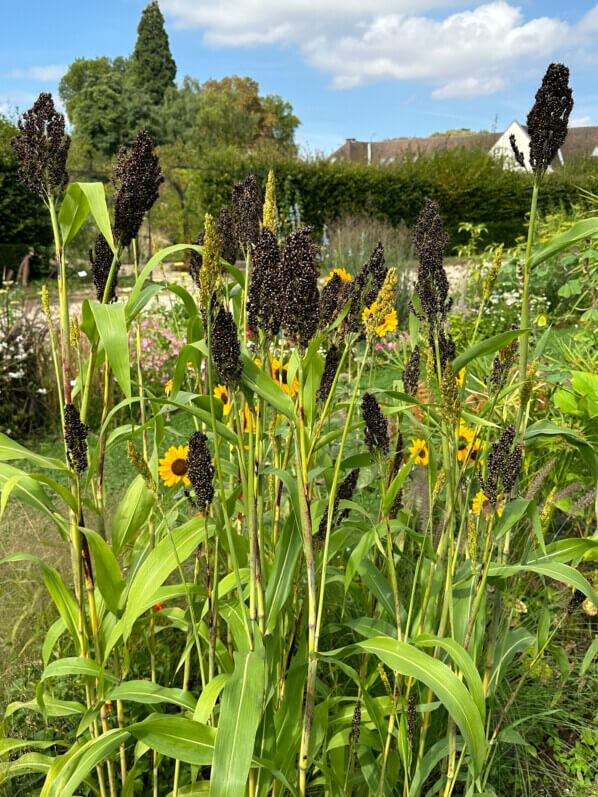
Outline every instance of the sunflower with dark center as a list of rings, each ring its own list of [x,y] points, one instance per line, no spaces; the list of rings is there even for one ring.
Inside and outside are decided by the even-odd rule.
[[[411,456],[414,457],[414,463],[424,465],[422,466],[427,466],[429,462],[429,450],[428,445],[425,439],[412,439],[412,446],[408,449]]]
[[[159,474],[166,487],[171,487],[177,485],[182,481],[184,485],[190,486],[190,482],[187,477],[188,467],[187,459],[189,448],[186,446],[179,445],[178,447],[172,446],[170,447],[163,458],[159,460]]]
[[[282,372],[281,369],[281,360],[277,358],[272,358],[271,363],[273,379],[279,384],[284,392],[292,397],[296,395],[299,389],[299,383],[295,375],[293,377],[290,387],[288,383],[288,363],[282,365]]]

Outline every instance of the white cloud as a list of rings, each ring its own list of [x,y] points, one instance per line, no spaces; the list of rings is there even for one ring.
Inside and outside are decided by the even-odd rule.
[[[350,88],[386,79],[423,81],[430,86],[435,99],[491,94],[504,89],[523,66],[527,69],[545,65],[547,60],[566,45],[581,45],[589,29],[598,30],[598,5],[573,26],[555,17],[537,17],[526,21],[520,8],[504,0],[496,0],[480,5],[462,0],[380,0],[369,6],[361,0],[321,0],[317,4],[312,0],[230,0],[226,4],[205,0],[161,0],[161,8],[177,27],[203,29],[204,42],[216,47],[276,44],[297,45],[309,65],[331,75],[334,88]],[[443,9],[452,6],[466,9],[452,14]]]
[[[569,119],[569,127],[582,127],[591,125],[591,116],[585,115],[586,116],[573,117]]]
[[[54,81],[59,80],[66,72],[69,66],[65,65],[49,64],[51,65],[33,66],[23,69],[15,69],[8,73],[7,77],[15,79],[30,79],[42,81]]]

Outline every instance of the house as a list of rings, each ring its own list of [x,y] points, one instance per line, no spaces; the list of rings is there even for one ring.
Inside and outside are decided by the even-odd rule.
[[[435,150],[450,149],[461,147],[472,149],[480,149],[505,158],[505,165],[510,168],[520,169],[513,156],[509,138],[513,133],[527,165],[529,162],[529,137],[526,127],[514,120],[503,133],[486,132],[462,134],[439,134],[428,137],[404,137],[375,142],[358,141],[352,138],[347,139],[343,145],[329,157],[332,162],[344,162],[348,161],[384,164],[388,164],[408,158],[416,159],[420,155],[428,154]],[[598,157],[598,126],[578,127],[569,129],[566,139],[553,164],[555,167],[579,155]]]

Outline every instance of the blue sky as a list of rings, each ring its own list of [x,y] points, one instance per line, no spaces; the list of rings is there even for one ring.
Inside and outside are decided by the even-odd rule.
[[[277,93],[291,102],[302,123],[297,136],[305,150],[331,152],[348,137],[373,140],[406,135],[423,135],[453,127],[502,130],[514,119],[524,120],[544,70],[551,60],[562,60],[570,66],[575,105],[572,117],[574,124],[598,124],[598,54],[594,45],[598,32],[598,5],[572,0],[566,5],[549,0],[466,2],[439,0],[322,0],[160,0],[180,80],[186,73],[201,80],[235,73],[257,78],[262,93]],[[40,91],[56,91],[61,74],[75,57],[128,55],[132,51],[143,0],[59,0],[16,3],[0,0],[3,46],[0,51],[0,112],[16,107],[25,110]]]

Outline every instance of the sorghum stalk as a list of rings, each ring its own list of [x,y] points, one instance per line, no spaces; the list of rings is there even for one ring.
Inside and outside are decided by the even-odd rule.
[[[211,314],[208,308],[207,317],[207,337],[208,355],[206,359],[207,368],[208,390],[211,423],[214,443],[214,458],[221,502],[223,512],[228,545],[235,575],[239,604],[242,608],[243,621],[250,645],[252,642],[252,637],[247,615],[247,608],[243,596],[243,591],[236,551],[233,541],[230,520],[226,507],[226,495],[220,458],[219,439],[217,432],[213,389],[214,391],[211,353]],[[231,402],[235,401],[231,396]]]
[[[63,385],[64,399],[66,403],[71,403],[71,356],[68,299],[66,277],[66,265],[63,248],[61,242],[57,216],[53,197],[50,191],[48,197],[48,202],[54,238],[58,276],[58,281],[60,312],[60,333],[63,379]]]
[[[537,204],[539,188],[539,176],[537,173],[534,180],[528,230],[523,278],[523,287],[521,311],[521,321],[520,325],[521,329],[527,329],[529,325],[529,288],[530,266],[531,251],[533,246],[535,226],[537,211]],[[520,349],[519,376],[521,387],[524,383],[527,375],[527,366],[529,342],[529,332],[524,332],[520,338]],[[524,409],[520,408],[519,426],[523,423]]]
[[[304,384],[303,361],[299,359],[299,425],[295,425],[296,471],[300,510],[300,518],[307,575],[308,603],[308,669],[301,743],[299,758],[299,790],[301,797],[305,797],[306,791],[308,750],[312,727],[315,696],[317,661],[315,656],[317,648],[316,635],[316,588],[312,525],[308,499],[309,490],[305,436],[304,399]]]

